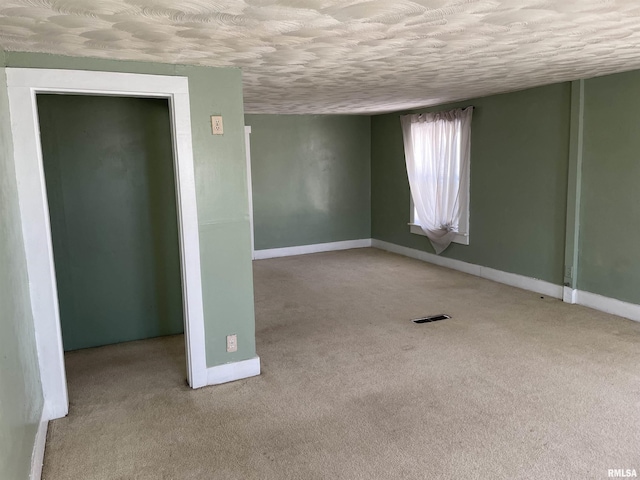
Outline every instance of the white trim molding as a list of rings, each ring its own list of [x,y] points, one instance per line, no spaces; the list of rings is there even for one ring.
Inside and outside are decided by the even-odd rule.
[[[41,380],[48,420],[63,417],[68,413],[68,400],[54,261],[41,147],[36,97],[37,93],[79,94],[165,98],[169,100],[173,144],[183,296],[188,381],[193,389],[207,385],[207,378],[198,227],[192,145],[188,78],[184,77],[105,72],[19,68],[7,68],[6,72],[14,149],[14,155],[20,210]]]
[[[494,281],[559,299],[563,298],[563,287],[541,280],[512,273],[502,271],[445,257],[379,240],[373,239],[372,246],[376,248],[420,260]]]
[[[255,259],[255,241],[254,230],[253,207],[252,177],[251,168],[251,156],[250,137],[252,130],[252,126],[245,126],[245,147],[247,178],[248,205],[251,241],[251,251],[252,259]]]
[[[219,365],[207,369],[207,385],[217,385],[260,375],[261,371],[260,358],[257,356],[247,360]]]
[[[577,302],[577,290],[571,289],[571,287],[564,286],[563,289],[563,302],[571,304],[576,304]]]
[[[566,303],[577,304],[635,321],[640,321],[640,305],[627,302],[593,293],[561,286],[537,279],[464,262],[379,240],[373,239],[371,246],[387,251],[467,273],[473,275],[555,298],[561,299]]]
[[[566,287],[570,292],[570,296],[575,301],[567,303],[574,303],[607,313],[619,316],[635,321],[640,321],[640,305],[631,303],[589,292],[580,290],[574,290]]]
[[[324,252],[371,247],[372,243],[372,239],[360,239],[358,240],[352,240],[317,244],[298,246],[260,250],[256,250],[254,254],[254,259],[258,260],[265,259],[300,255]]]
[[[31,461],[31,468],[29,478],[31,480],[40,480],[41,478],[45,449],[48,426],[48,415],[43,405],[41,417],[37,430],[33,447]]]

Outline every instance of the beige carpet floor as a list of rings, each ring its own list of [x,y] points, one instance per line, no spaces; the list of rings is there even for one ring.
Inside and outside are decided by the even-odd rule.
[[[605,479],[610,468],[634,468],[640,473],[640,324],[631,321],[373,249],[362,249],[254,262],[257,342],[263,370],[262,376],[193,392],[185,386],[183,338],[175,336],[80,351],[66,354],[71,414],[50,424],[44,466],[45,480],[147,479]],[[420,325],[409,322],[412,317],[448,312],[453,319]]]

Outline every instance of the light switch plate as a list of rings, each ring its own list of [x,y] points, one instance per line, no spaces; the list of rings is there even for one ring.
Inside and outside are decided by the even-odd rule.
[[[217,135],[223,135],[223,121],[222,116],[211,116],[212,132],[212,134]]]

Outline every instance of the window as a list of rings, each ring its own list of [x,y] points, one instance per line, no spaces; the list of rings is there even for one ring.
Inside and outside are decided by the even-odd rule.
[[[428,237],[438,254],[452,242],[469,245],[470,139],[470,126],[473,107],[451,111],[401,116],[405,149],[405,156],[411,192],[410,219],[410,232]]]

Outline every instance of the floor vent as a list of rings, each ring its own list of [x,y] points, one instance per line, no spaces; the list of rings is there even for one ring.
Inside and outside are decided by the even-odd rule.
[[[448,319],[452,318],[448,315],[446,314],[438,314],[440,315],[436,315],[425,317],[420,318],[412,320],[412,322],[418,324],[427,323]]]

